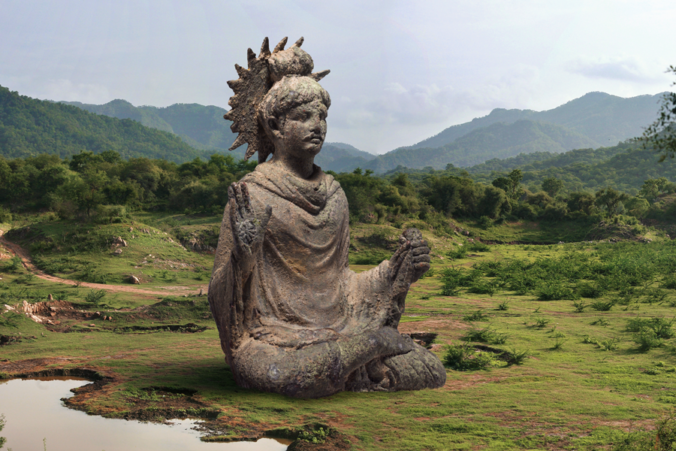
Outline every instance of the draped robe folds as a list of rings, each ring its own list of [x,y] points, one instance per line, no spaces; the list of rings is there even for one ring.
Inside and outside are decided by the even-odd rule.
[[[306,181],[264,162],[240,181],[247,185],[256,217],[261,221],[267,205],[273,207],[261,250],[255,256],[255,263],[249,271],[238,263],[233,231],[236,202],[232,198],[225,209],[209,292],[209,302],[219,330],[222,347],[237,383],[241,386],[302,397],[324,396],[341,390],[412,389],[443,385],[446,375],[437,358],[415,343],[401,344],[401,338],[395,331],[404,308],[404,300],[409,287],[391,281],[386,260],[375,268],[357,275],[348,267],[349,231],[349,216],[347,199],[338,182],[315,165],[313,175]],[[377,344],[383,341],[383,333],[395,333],[399,350]]]

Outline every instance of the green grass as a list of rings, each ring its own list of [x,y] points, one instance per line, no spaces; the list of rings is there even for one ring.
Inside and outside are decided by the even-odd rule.
[[[177,387],[194,390],[208,407],[221,412],[219,421],[233,425],[233,437],[252,426],[266,430],[322,423],[345,434],[356,450],[438,450],[461,449],[510,450],[535,449],[606,449],[629,439],[624,429],[636,430],[655,424],[676,405],[676,345],[671,322],[676,313],[676,292],[669,281],[676,268],[676,247],[670,243],[637,244],[491,245],[488,252],[452,261],[444,256],[466,240],[462,237],[442,237],[424,229],[433,253],[432,265],[438,276],[423,278],[411,287],[400,331],[433,331],[439,333],[432,350],[449,365],[444,389],[389,393],[341,393],[324,399],[300,400],[238,388],[224,360],[218,336],[204,297],[151,298],[109,293],[96,301],[97,291],[60,285],[38,279],[25,280],[25,271],[3,272],[0,284],[0,305],[44,300],[49,292],[89,308],[95,305],[116,319],[110,323],[96,319],[72,326],[81,333],[55,333],[21,315],[0,315],[0,334],[34,337],[2,348],[2,358],[14,361],[55,356],[75,359],[59,366],[93,366],[115,373],[120,379],[107,396],[88,398],[87,410],[118,416],[138,399],[157,407],[151,387]],[[130,240],[129,252],[145,258],[149,253],[157,257],[143,267],[153,278],[150,286],[197,284],[194,272],[167,267],[166,260],[201,265],[207,274],[212,257],[189,253],[155,235]],[[64,259],[94,263],[99,274],[112,274],[110,283],[123,272],[120,261],[94,250],[70,251],[63,246],[60,251],[43,249],[41,257],[52,263]],[[402,230],[385,225],[358,225],[353,234],[351,256],[393,252],[377,236],[393,237]],[[189,322],[212,328],[200,333],[177,333],[164,330],[143,333],[124,332],[123,327],[183,325]],[[548,284],[571,291],[573,295],[537,300]],[[69,229],[66,224],[54,223],[38,228],[54,239]],[[112,225],[101,229],[103,235],[128,233],[128,225]],[[161,232],[162,215],[143,217],[144,224]],[[145,318],[120,309],[151,305]],[[209,225],[182,223],[193,220],[177,218],[166,229]],[[452,278],[453,295],[441,295],[443,285]],[[594,302],[614,303],[609,310],[591,308]],[[59,274],[78,277],[83,271],[77,267]],[[81,237],[99,233],[95,227],[79,231]],[[371,268],[369,264],[351,266],[356,272]],[[493,292],[471,292],[483,284]],[[487,232],[498,233],[501,226],[493,226]]]

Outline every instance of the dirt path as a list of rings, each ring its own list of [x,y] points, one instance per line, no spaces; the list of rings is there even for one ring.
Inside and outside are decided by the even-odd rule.
[[[3,236],[4,231],[0,230],[0,243],[13,254],[20,257],[25,268],[35,274],[36,277],[47,281],[74,286],[78,284],[82,287],[96,289],[102,289],[111,292],[116,292],[133,293],[145,295],[161,295],[163,296],[175,294],[197,294],[201,288],[206,294],[206,287],[200,287],[196,289],[176,289],[176,287],[168,287],[168,289],[163,291],[158,291],[141,289],[130,286],[113,285],[83,282],[66,279],[61,278],[47,274],[37,268],[31,260],[29,252],[17,244],[10,242]]]

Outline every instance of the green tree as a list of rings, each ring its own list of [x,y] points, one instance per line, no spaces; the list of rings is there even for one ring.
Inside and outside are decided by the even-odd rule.
[[[546,177],[542,182],[541,186],[543,191],[547,192],[548,196],[555,197],[558,192],[562,189],[564,185],[563,181],[554,177]]]
[[[598,191],[595,196],[596,198],[595,202],[597,206],[604,208],[610,217],[619,213],[619,208],[621,204],[629,199],[629,197],[626,193],[622,193],[612,188],[606,188]]]
[[[645,148],[651,147],[661,153],[660,161],[664,161],[667,157],[674,158],[676,155],[676,93],[671,92],[664,94],[659,112],[659,117],[650,125],[645,130],[641,138]],[[667,71],[676,74],[676,66],[670,66]],[[676,85],[676,81],[672,85]]]
[[[669,185],[669,183],[667,179],[663,177],[656,179],[646,179],[639,193],[643,198],[652,203],[658,197],[660,193],[664,192]]]

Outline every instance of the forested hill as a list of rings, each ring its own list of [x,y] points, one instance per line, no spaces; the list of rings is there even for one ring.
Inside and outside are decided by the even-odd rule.
[[[614,145],[620,142],[640,135],[645,127],[654,121],[657,116],[658,106],[663,94],[638,96],[630,98],[624,98],[600,92],[592,92],[553,109],[540,112],[531,110],[505,109],[494,109],[489,115],[461,124],[447,128],[439,134],[415,144],[411,148],[432,148],[441,147],[450,143],[474,130],[500,122],[508,124],[524,119],[549,123],[561,126],[585,136],[595,143],[594,147]]]
[[[445,170],[397,168],[383,175],[388,179],[395,177],[400,173],[405,173],[413,182],[418,182],[429,176],[442,176],[469,177],[474,181],[489,184],[498,177],[506,176],[513,170],[517,169],[521,171],[524,185],[534,192],[539,191],[542,183],[545,179],[554,178],[562,181],[566,191],[595,191],[609,187],[633,194],[637,194],[646,179],[666,178],[670,182],[676,182],[676,161],[669,159],[659,163],[660,155],[652,150],[643,148],[641,144],[628,141],[615,146],[593,149],[579,149],[558,154],[541,152],[530,154],[524,154],[505,159],[493,159],[481,164],[465,168],[449,167]]]
[[[185,143],[174,134],[146,127],[140,123],[129,119],[122,120],[92,113],[73,106],[30,98],[11,91],[7,88],[0,86],[0,155],[11,158],[24,157],[45,153],[67,157],[85,150],[97,153],[113,149],[125,158],[140,157],[164,159],[176,162],[183,162],[203,155],[203,153]]]
[[[78,102],[60,102],[79,107],[93,113],[123,119],[131,119],[141,123],[145,126],[176,134],[188,144],[198,149],[205,150],[227,150],[235,140],[236,136],[230,129],[231,122],[224,119],[223,115],[228,111],[216,106],[205,106],[197,104],[175,104],[167,107],[141,106],[137,107],[125,100],[118,99],[102,105],[85,104]],[[243,149],[239,153],[243,153]]]

